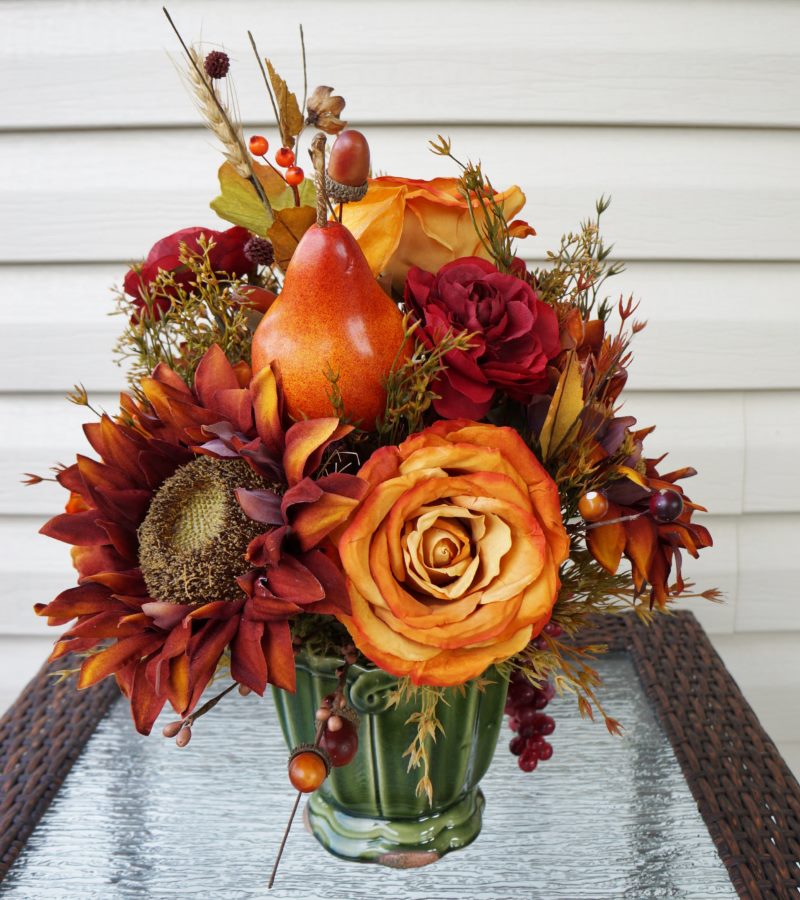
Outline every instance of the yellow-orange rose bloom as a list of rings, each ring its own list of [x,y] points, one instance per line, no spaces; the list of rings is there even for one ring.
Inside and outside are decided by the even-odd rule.
[[[461,190],[459,179],[441,178],[428,181],[386,176],[369,180],[368,192],[360,202],[346,204],[343,209],[343,222],[359,242],[374,274],[383,274],[391,278],[394,287],[401,291],[409,267],[416,266],[434,273],[445,264],[459,258],[474,256],[489,257],[475,229],[467,202]],[[523,237],[536,232],[524,222],[512,220],[524,206],[526,196],[517,185],[494,195],[494,200],[502,209],[512,237]],[[470,200],[476,220],[482,223],[483,217],[478,198]]]
[[[559,590],[559,567],[569,554],[569,540],[563,526],[557,486],[516,432],[510,428],[459,420],[439,422],[396,447],[385,447],[375,452],[359,473],[371,488],[339,541],[339,551],[347,578],[352,610],[350,616],[340,616],[360,650],[376,664],[394,675],[409,675],[415,683],[447,686],[460,684],[481,674],[488,666],[520,652],[548,621]]]

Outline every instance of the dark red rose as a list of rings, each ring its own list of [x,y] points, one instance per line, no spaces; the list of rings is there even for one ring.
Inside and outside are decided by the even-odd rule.
[[[132,297],[139,311],[144,307],[143,292],[156,278],[161,271],[172,272],[177,285],[188,285],[194,278],[193,273],[180,263],[180,246],[184,243],[190,252],[200,252],[198,240],[202,234],[209,241],[213,240],[214,245],[209,254],[210,262],[215,272],[223,272],[235,277],[242,277],[253,270],[254,264],[244,255],[244,245],[251,236],[247,229],[236,226],[223,231],[200,227],[186,228],[164,237],[153,246],[141,266],[131,268],[126,275],[123,284],[125,293]],[[159,298],[156,302],[155,315],[160,316],[170,304],[168,298]]]
[[[560,352],[558,321],[554,311],[538,298],[528,283],[512,275],[500,273],[492,263],[477,257],[456,260],[443,266],[435,275],[414,267],[409,271],[405,289],[406,304],[420,319],[423,339],[432,344],[439,343],[448,330],[475,333],[469,351],[454,351],[446,356],[447,367],[434,388],[442,397],[433,404],[441,417],[480,419],[489,412],[496,392],[501,391],[521,403],[547,389],[546,364]]]

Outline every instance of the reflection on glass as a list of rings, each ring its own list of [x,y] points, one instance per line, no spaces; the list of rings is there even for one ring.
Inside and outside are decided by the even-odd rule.
[[[571,698],[556,699],[550,708],[557,722],[553,758],[530,775],[520,772],[505,746],[510,735],[505,726],[494,764],[483,784],[487,805],[482,835],[473,845],[428,868],[404,872],[339,862],[322,850],[298,822],[290,837],[276,887],[268,894],[266,881],[293,798],[286,775],[286,752],[268,699],[232,695],[198,723],[191,745],[183,751],[158,736],[143,738],[133,731],[125,704],[118,703],[96,732],[0,890],[1,900],[141,900],[145,898],[236,900],[255,897],[300,900],[473,900],[579,898],[711,898],[736,896],[670,748],[645,699],[628,657],[614,654],[600,663],[606,707],[625,725],[624,738],[610,737],[601,723],[582,722]]]

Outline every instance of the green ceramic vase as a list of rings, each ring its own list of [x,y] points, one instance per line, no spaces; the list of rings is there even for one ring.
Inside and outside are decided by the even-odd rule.
[[[436,713],[445,730],[430,747],[433,802],[416,793],[420,770],[407,772],[408,758],[402,755],[416,734],[415,726],[406,722],[417,707],[411,704],[390,707],[387,700],[398,679],[381,670],[351,666],[347,680],[347,699],[361,716],[358,754],[348,766],[334,769],[321,788],[311,795],[306,806],[306,823],[318,841],[333,854],[351,860],[401,867],[421,866],[435,861],[448,852],[468,845],[480,832],[484,798],[478,784],[490,765],[498,740],[508,684],[493,668],[484,675],[490,682],[481,690],[471,681],[464,690],[448,689],[446,703],[440,703]],[[335,691],[340,660],[298,655],[296,693],[273,690],[278,717],[289,748],[315,740],[315,713],[323,697]]]

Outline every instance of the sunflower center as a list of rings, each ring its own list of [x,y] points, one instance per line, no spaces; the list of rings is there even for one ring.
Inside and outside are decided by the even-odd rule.
[[[242,460],[224,460],[201,456],[177,470],[158,490],[138,531],[140,567],[150,596],[158,600],[182,604],[192,604],[221,600],[233,600],[243,595],[235,579],[249,568],[244,556],[248,543],[264,530],[264,526],[246,517],[235,498],[236,488],[263,489],[270,486]]]

